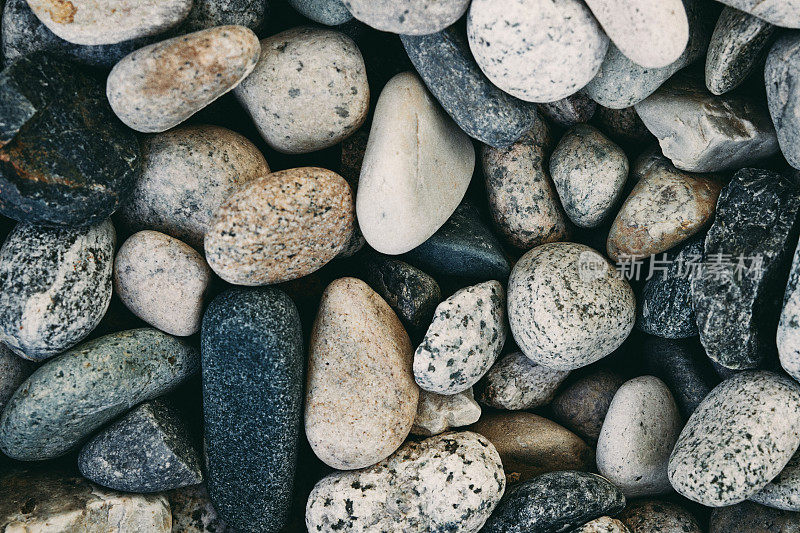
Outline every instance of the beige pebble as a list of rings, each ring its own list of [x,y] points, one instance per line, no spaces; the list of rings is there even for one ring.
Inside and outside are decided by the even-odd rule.
[[[481,408],[474,398],[472,388],[453,395],[444,395],[426,391],[421,388],[417,411],[411,433],[424,436],[430,436],[442,433],[452,428],[465,426],[477,422],[481,415]]]

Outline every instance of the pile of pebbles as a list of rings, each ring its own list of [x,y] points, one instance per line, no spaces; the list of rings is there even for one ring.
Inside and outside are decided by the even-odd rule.
[[[4,0],[2,7],[0,102],[0,531],[42,533],[285,532],[788,533],[800,530],[800,4],[795,0],[135,0]]]

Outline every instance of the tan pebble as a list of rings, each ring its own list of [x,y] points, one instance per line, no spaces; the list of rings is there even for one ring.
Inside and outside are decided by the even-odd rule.
[[[451,395],[444,395],[426,391],[421,389],[415,420],[411,432],[417,435],[430,436],[442,433],[452,428],[461,427],[477,422],[481,415],[481,407],[474,399],[473,390],[470,388],[464,391]]]

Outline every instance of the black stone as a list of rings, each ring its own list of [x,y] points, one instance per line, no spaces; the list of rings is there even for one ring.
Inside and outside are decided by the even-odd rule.
[[[540,113],[553,123],[561,127],[568,128],[580,123],[586,123],[593,117],[597,108],[597,104],[581,91],[567,97],[553,102],[537,104]]]

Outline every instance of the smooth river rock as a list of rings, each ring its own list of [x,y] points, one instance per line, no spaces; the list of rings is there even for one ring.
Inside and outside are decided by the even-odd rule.
[[[536,364],[522,352],[518,351],[503,356],[485,375],[477,386],[480,402],[499,409],[515,410],[532,409],[545,406],[552,401],[558,388],[569,374],[569,370],[555,370]]]
[[[252,0],[193,0],[191,10],[186,18],[175,30],[179,35],[218,26],[234,25],[247,27],[255,32],[260,31],[266,17],[270,14],[270,1]]]
[[[474,398],[472,388],[453,395],[443,395],[421,390],[417,410],[411,432],[416,435],[429,436],[440,434],[453,428],[469,425],[477,422],[481,415],[481,408]]]
[[[794,32],[785,34],[776,41],[770,50],[765,64],[764,71],[768,107],[777,135],[781,150],[788,163],[796,169],[800,169],[800,121],[800,111],[797,107],[798,95],[797,80],[800,75],[800,37]]]
[[[318,23],[330,26],[340,25],[350,21],[353,17],[349,10],[346,8],[342,0],[288,0],[289,4],[296,10],[304,16]]]
[[[725,4],[738,10],[743,11],[777,26],[796,29],[800,27],[800,4],[795,0],[720,0]]]
[[[457,21],[465,12],[469,4],[469,0],[407,0],[399,4],[393,0],[342,0],[345,6],[355,18],[368,25],[381,31],[409,35],[422,35],[434,33],[444,29]]]
[[[599,437],[606,414],[616,392],[625,381],[619,374],[606,370],[600,369],[578,379],[564,388],[554,399],[551,403],[551,407],[555,420],[588,441],[594,443]]]
[[[631,533],[700,533],[704,531],[695,517],[685,508],[672,502],[648,499],[632,502],[620,513],[619,518],[629,529]]]
[[[0,412],[1,412],[16,390],[27,378],[35,369],[34,365],[20,357],[3,344],[0,344]]]

